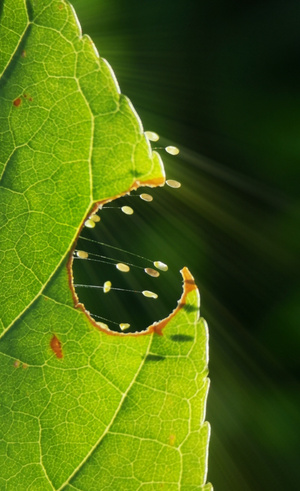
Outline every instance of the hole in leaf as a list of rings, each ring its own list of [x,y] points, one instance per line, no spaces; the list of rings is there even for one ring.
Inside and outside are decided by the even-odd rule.
[[[120,198],[106,204],[94,215],[89,215],[73,249],[73,257],[71,263],[74,287],[78,300],[100,328],[117,332],[132,333],[145,331],[147,327],[167,317],[176,307],[182,292],[182,279],[178,270],[172,262],[172,256],[169,251],[172,245],[167,243],[161,232],[161,222],[164,211],[158,206],[153,206],[156,200],[144,199],[146,195],[133,192],[128,196]],[[151,189],[151,195],[155,195],[155,191]]]

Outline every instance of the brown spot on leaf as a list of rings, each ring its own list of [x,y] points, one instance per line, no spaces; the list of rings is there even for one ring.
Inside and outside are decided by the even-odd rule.
[[[55,353],[56,357],[60,359],[63,358],[61,343],[57,337],[56,335],[53,335],[50,342],[50,346],[53,352]]]
[[[13,365],[15,368],[19,368],[20,364],[20,361],[19,360],[15,360],[13,364]]]
[[[22,102],[21,98],[18,98],[13,101],[13,105],[16,107],[20,106]]]
[[[28,364],[27,363],[23,363],[22,367],[25,371],[28,367]]]
[[[23,50],[21,53],[21,57],[23,57],[23,58],[27,56],[26,51],[27,50]]]

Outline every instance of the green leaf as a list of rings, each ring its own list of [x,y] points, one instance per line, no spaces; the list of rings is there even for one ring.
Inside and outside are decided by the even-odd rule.
[[[0,20],[0,166],[1,172],[0,219],[1,301],[0,378],[1,395],[0,404],[0,489],[52,490],[65,489],[93,490],[178,489],[212,489],[205,482],[209,428],[204,419],[207,388],[207,329],[203,320],[198,320],[198,293],[188,272],[184,270],[185,292],[177,310],[160,333],[154,327],[143,335],[110,335],[95,328],[84,313],[74,307],[66,266],[73,243],[87,215],[96,202],[117,197],[141,185],[160,185],[164,183],[164,171],[159,155],[152,151],[139,119],[128,99],[121,95],[113,73],[106,61],[98,57],[93,44],[87,36],[82,37],[72,7],[62,0],[4,0]]]

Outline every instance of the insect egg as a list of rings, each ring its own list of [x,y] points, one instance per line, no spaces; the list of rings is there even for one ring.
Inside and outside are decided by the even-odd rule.
[[[122,331],[123,331],[129,328],[130,326],[130,324],[128,323],[120,323],[119,326]]]
[[[154,142],[159,140],[159,135],[156,133],[152,131],[145,131],[145,135],[147,136],[150,141],[154,141]]]
[[[116,267],[119,271],[124,272],[128,272],[130,271],[130,267],[126,264],[122,263],[118,263],[117,265],[116,263]]]
[[[95,214],[91,216],[90,219],[91,220],[96,223],[100,222],[101,219],[99,215],[98,215]]]
[[[109,330],[109,329],[108,325],[102,322],[97,321],[96,324],[103,329],[108,330]]]
[[[140,194],[139,197],[143,200],[147,202],[151,202],[153,199],[153,197],[151,195],[144,193]]]
[[[175,188],[179,188],[181,187],[181,183],[175,180],[170,179],[166,181],[166,184],[170,187]]]
[[[127,215],[131,215],[135,212],[134,211],[131,207],[127,206],[122,206],[124,207],[121,207],[122,212]]]
[[[80,258],[81,259],[87,259],[88,257],[88,253],[85,251],[79,250],[77,251],[76,252],[76,256]]]
[[[167,146],[165,149],[167,152],[168,153],[172,155],[177,155],[181,152],[180,151],[177,147],[173,146]]]
[[[156,268],[161,270],[162,271],[166,271],[168,270],[168,266],[164,263],[160,261],[156,261],[153,263]]]
[[[89,219],[85,221],[84,225],[88,228],[94,228],[95,226],[95,221],[91,220],[93,219]]]
[[[142,293],[145,297],[150,298],[152,298],[157,299],[158,297],[159,296],[155,293],[148,290],[144,290]]]
[[[152,268],[145,268],[144,270],[146,274],[147,274],[152,277],[159,277],[160,275],[160,273],[154,269]]]
[[[104,284],[103,288],[103,292],[106,293],[110,291],[111,289],[112,284],[111,283],[110,281],[106,281]]]

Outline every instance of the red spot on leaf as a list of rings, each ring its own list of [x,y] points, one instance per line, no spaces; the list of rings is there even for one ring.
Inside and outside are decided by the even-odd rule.
[[[20,106],[22,101],[21,98],[18,98],[13,101],[14,106],[18,107],[19,106]]]
[[[55,354],[57,358],[63,358],[62,347],[61,348],[61,343],[57,337],[58,336],[54,335],[51,340],[50,342],[50,346],[53,351]]]

